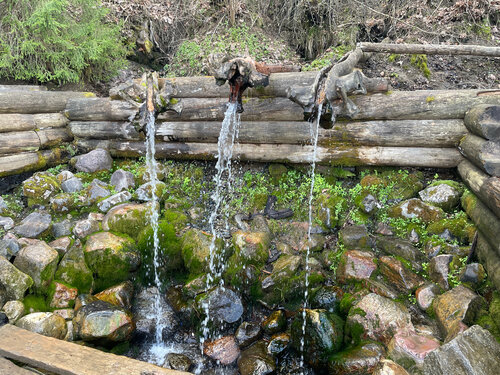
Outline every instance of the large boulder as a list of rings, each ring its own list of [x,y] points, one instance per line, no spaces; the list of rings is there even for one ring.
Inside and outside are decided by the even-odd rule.
[[[80,293],[88,293],[92,291],[93,287],[93,277],[92,272],[87,265],[82,247],[80,243],[77,241],[63,257],[55,273],[55,279],[62,281],[77,288]]]
[[[297,315],[291,326],[291,343],[293,348],[299,352],[302,348],[301,342],[304,340],[303,351],[304,349],[304,357],[309,364],[314,367],[319,367],[327,363],[328,357],[332,354],[339,351],[343,341],[344,329],[344,322],[338,315],[320,309],[316,310],[307,309]],[[303,333],[304,316],[305,312],[305,337]]]
[[[498,374],[500,362],[500,345],[488,331],[476,325],[468,329],[443,346],[427,355],[424,360],[423,371],[426,375],[494,375]]]
[[[64,339],[67,333],[67,327],[65,319],[57,315],[50,312],[37,312],[26,315],[18,320],[15,325],[19,327],[42,335],[59,339]]]
[[[110,170],[112,166],[113,161],[108,151],[103,149],[98,148],[89,152],[89,153],[78,156],[74,165],[75,169],[80,172],[86,172],[91,173],[104,170]]]
[[[124,233],[134,238],[136,238],[142,229],[147,226],[150,213],[150,207],[145,204],[139,204],[125,203],[114,207],[107,212],[102,222],[103,230]]]
[[[210,249],[212,240],[212,236],[209,235],[198,229],[192,229],[185,232],[182,242],[182,256],[184,261],[185,267],[189,270],[192,275],[197,275],[209,271],[210,255]],[[216,241],[216,249],[213,251],[220,251],[221,242]]]
[[[59,256],[58,252],[42,241],[35,244],[27,246],[20,251],[17,255],[14,264],[18,269],[32,277],[35,286],[40,292],[45,293],[48,289],[53,278],[59,261]]]
[[[135,324],[131,313],[120,308],[105,301],[98,300],[89,303],[83,306],[76,311],[73,320],[74,330],[75,336],[85,341],[92,342],[96,342],[102,344],[108,344],[125,341],[129,340],[135,328]]]
[[[86,262],[95,275],[95,288],[99,291],[107,288],[129,279],[130,273],[137,270],[141,262],[140,255],[136,252],[133,241],[128,237],[120,236],[107,232],[97,232],[88,237],[84,250],[85,258]]]
[[[0,287],[3,288],[8,299],[17,300],[22,300],[27,289],[33,285],[33,279],[28,275],[22,272],[6,259],[4,257],[0,257]]]
[[[14,232],[20,237],[33,238],[37,238],[49,230],[52,222],[52,218],[50,214],[41,212],[33,212],[23,219],[19,225],[14,228]]]

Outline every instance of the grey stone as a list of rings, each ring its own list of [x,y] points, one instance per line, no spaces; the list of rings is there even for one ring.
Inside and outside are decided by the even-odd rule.
[[[367,249],[371,249],[371,240],[369,236],[368,232],[365,226],[356,226],[348,226],[344,228],[339,231],[339,238],[342,242],[347,250],[358,249],[356,250]]]
[[[17,254],[20,248],[19,244],[16,240],[12,239],[2,239],[4,240],[0,240],[0,256],[2,256],[8,259],[9,259]]]
[[[80,220],[76,222],[72,232],[77,237],[81,239],[82,239],[95,232],[100,230],[99,222],[91,219],[83,219],[85,220]]]
[[[445,254],[441,255],[438,255],[431,259],[428,266],[428,274],[430,279],[437,284],[442,288],[446,290],[450,289],[448,278],[448,274],[450,273],[450,265],[456,256],[452,255]]]
[[[2,228],[5,230],[9,230],[13,228],[14,226],[14,221],[12,218],[8,217],[1,217],[0,215],[0,228]]]
[[[112,165],[112,159],[108,151],[103,149],[98,148],[89,152],[89,153],[78,156],[75,165],[76,170],[80,172],[87,172],[91,173],[103,170],[107,170],[111,169]]]
[[[216,321],[222,321],[228,323],[233,323],[239,320],[243,313],[243,305],[239,296],[232,290],[225,288],[217,287],[207,293],[205,300],[201,303],[208,303],[210,316]]]
[[[60,183],[62,183],[74,177],[74,175],[71,171],[67,170],[63,170],[65,171],[61,171],[56,177]]]
[[[65,220],[55,223],[52,224],[52,233],[55,238],[57,238],[70,235],[71,234],[71,230],[72,224],[70,220],[66,219]]]
[[[4,213],[8,208],[8,206],[4,199],[0,195],[0,214]]]
[[[423,370],[426,375],[495,375],[499,373],[500,357],[500,343],[497,342],[491,333],[479,326],[475,325],[465,331],[449,342],[438,349],[425,356]]]
[[[94,179],[90,185],[88,187],[86,191],[87,199],[87,201],[91,204],[92,204],[96,203],[99,199],[107,197],[110,195],[110,191],[108,185],[105,183],[97,179]]]
[[[105,213],[114,206],[121,203],[125,202],[131,199],[132,197],[131,193],[127,191],[123,191],[123,192],[118,193],[107,198],[101,201],[97,204],[97,206],[101,212]]]
[[[448,212],[458,205],[460,198],[460,192],[449,185],[445,183],[433,186],[430,186],[423,190],[419,192],[419,196],[424,202],[440,208]]]
[[[19,327],[42,335],[59,339],[64,339],[67,333],[66,321],[61,317],[49,312],[37,312],[26,315],[18,320],[15,325]]]
[[[411,262],[419,261],[422,257],[420,250],[411,243],[410,241],[394,237],[384,236],[378,235],[380,236],[376,236],[376,246],[386,254],[392,255],[403,258]]]
[[[39,212],[32,212],[26,217],[22,220],[20,224],[14,228],[14,233],[22,237],[32,238],[36,238],[49,229],[51,225],[52,219],[51,215],[47,213]]]
[[[58,252],[60,256],[62,256],[67,253],[67,252],[72,244],[72,240],[69,236],[65,236],[57,239],[47,244]]]
[[[10,323],[13,324],[25,314],[25,308],[23,302],[16,300],[6,302],[1,310],[6,314],[8,318]]]
[[[16,267],[3,257],[0,257],[0,285],[5,289],[8,299],[19,300],[23,299],[25,293],[27,289],[33,285],[33,279],[28,275],[20,271]]]
[[[62,181],[61,187],[64,192],[68,193],[72,193],[81,191],[83,189],[83,185],[81,180],[77,177],[73,177],[69,179],[63,182]]]
[[[238,328],[235,334],[235,337],[240,347],[245,347],[256,341],[261,335],[261,329],[259,324],[248,322],[243,322]]]
[[[147,202],[145,201],[150,201],[152,198],[153,185],[150,181],[138,187],[135,193],[137,200]],[[155,194],[158,199],[162,197],[162,193],[166,185],[162,182],[160,181],[159,180],[155,186]]]
[[[119,192],[123,190],[128,190],[131,188],[135,187],[135,180],[134,175],[130,172],[120,169],[115,171],[112,175],[110,179],[110,184],[115,186],[115,191]]]

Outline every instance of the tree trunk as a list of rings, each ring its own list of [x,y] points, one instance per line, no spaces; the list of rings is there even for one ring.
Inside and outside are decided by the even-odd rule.
[[[462,206],[475,224],[478,229],[484,236],[492,248],[500,256],[500,221],[492,211],[478,199],[478,197],[472,193],[467,192],[461,197]]]
[[[377,52],[399,54],[417,54],[440,55],[468,55],[483,56],[500,57],[500,47],[496,47],[473,45],[448,45],[426,44],[398,44],[372,43],[365,42],[361,43],[358,43],[358,47],[365,52]]]
[[[71,132],[75,137],[97,139],[113,139],[136,140],[144,139],[144,135],[138,132],[130,122],[93,121],[84,122],[80,121],[70,121],[69,128]]]
[[[451,168],[456,167],[462,158],[458,151],[453,148],[420,148],[386,147],[345,146],[341,147],[318,147],[316,161],[320,164],[349,166],[362,165],[385,166]],[[312,162],[313,147],[308,145],[272,144],[238,144],[234,146],[233,158],[239,160],[261,162],[308,163]],[[217,154],[217,144],[210,143],[157,142],[156,147],[156,157],[161,158],[195,160],[213,160]],[[119,157],[137,157],[145,155],[145,146],[143,142],[124,142],[108,140],[96,140],[82,139],[75,142],[85,152],[97,148],[108,149],[112,155]]]
[[[500,217],[500,178],[496,177],[491,177],[476,167],[468,160],[463,160],[458,166],[459,173],[463,180],[471,190],[478,198],[494,212],[499,219]]]
[[[40,141],[40,148],[44,149],[55,146],[59,146],[63,143],[71,142],[73,140],[73,136],[72,136],[67,128],[55,128],[53,129],[45,129],[36,131],[38,137]]]
[[[487,141],[481,138],[471,134],[467,134],[460,142],[459,149],[464,156],[474,164],[490,175],[493,176],[500,176],[500,144],[491,141]]]
[[[83,121],[129,121],[129,119],[134,117],[138,111],[138,108],[128,102],[120,100],[111,100],[108,98],[85,98],[81,99],[73,99],[69,100],[66,107],[65,114],[70,120],[74,121],[78,120]]]
[[[410,147],[455,147],[463,136],[467,133],[462,120],[406,120],[384,121],[350,122],[337,122],[332,129],[327,130],[320,128],[318,144],[333,147],[337,145],[351,145]],[[311,123],[304,121],[300,122],[270,121],[256,121],[254,122],[242,122],[240,128],[237,141],[241,143],[303,144],[311,144]],[[162,137],[167,141],[196,142],[217,142],[220,133],[221,123],[216,121],[200,122],[196,121],[186,122],[158,122],[156,135]],[[91,138],[108,138],[95,136]]]
[[[0,114],[0,133],[4,132],[21,131],[39,129],[48,128],[65,127],[69,121],[62,113],[48,113],[44,114]]]
[[[40,146],[40,140],[35,131],[28,131],[24,132],[15,132],[3,133],[0,137],[0,154],[9,154],[22,152],[27,151],[37,151]]]
[[[485,139],[500,142],[500,105],[492,105],[484,104],[482,105],[475,106],[466,113],[464,121],[469,131]]]
[[[500,257],[491,247],[488,242],[483,235],[479,233],[476,250],[479,259],[484,266],[488,275],[488,278],[492,281],[495,286],[497,290],[500,290]]]
[[[27,114],[50,113],[63,111],[66,107],[68,101],[73,98],[86,98],[95,94],[92,94],[83,92],[55,91],[38,91],[16,90],[0,90],[0,113],[16,113]]]
[[[59,148],[36,152],[16,153],[18,154],[10,155],[0,156],[0,177],[23,173],[29,171],[34,171],[54,166],[60,164],[66,163],[69,161],[70,157],[69,153]]]

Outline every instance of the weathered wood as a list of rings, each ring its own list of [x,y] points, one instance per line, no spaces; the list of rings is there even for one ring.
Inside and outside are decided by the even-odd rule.
[[[471,190],[478,198],[494,212],[499,219],[500,217],[500,177],[491,177],[475,166],[468,160],[463,160],[458,166],[459,173],[463,180]]]
[[[342,147],[318,147],[316,161],[321,164],[351,166],[358,165],[368,165],[412,167],[431,167],[452,168],[457,166],[462,158],[459,152],[454,148],[424,148],[384,147],[346,146]],[[309,145],[271,144],[237,144],[234,148],[233,157],[240,160],[262,162],[312,163],[313,147]],[[156,154],[157,158],[213,160],[217,154],[217,143],[210,143],[156,142]],[[82,139],[75,142],[84,151],[100,148],[108,149],[112,155],[119,157],[137,157],[145,155],[145,146],[143,142],[128,142],[108,140],[98,140]]]
[[[417,147],[455,147],[467,132],[462,120],[458,119],[450,120],[406,120],[384,121],[350,122],[337,122],[333,128],[327,130],[320,128],[318,136],[318,144],[334,147],[335,144],[345,144],[375,146]],[[311,144],[311,123],[306,121],[296,122],[274,121],[241,122],[237,142],[242,143],[303,144]],[[217,142],[220,133],[221,123],[216,121],[200,122],[196,121],[186,122],[158,122],[156,135],[162,137],[167,141],[198,142]]]
[[[66,163],[70,160],[70,154],[59,148],[54,149],[35,152],[18,153],[11,155],[0,156],[0,177],[21,173],[29,171],[34,171],[60,164]]]
[[[2,357],[0,357],[0,374],[11,375],[33,375],[35,374],[31,371],[27,370],[15,365],[15,364],[8,360]]]
[[[473,45],[450,45],[428,44],[400,44],[378,43],[361,42],[356,46],[365,52],[391,53],[396,54],[417,54],[440,55],[470,55],[481,56],[500,57],[500,47]]]
[[[488,242],[483,235],[479,233],[476,250],[476,252],[480,261],[484,266],[488,275],[488,279],[492,281],[496,288],[496,289],[500,291],[500,257],[491,247]]]
[[[297,104],[285,98],[279,97],[266,99],[256,98],[251,98],[244,101],[245,112],[241,114],[241,121],[260,121],[264,120],[271,121],[300,121],[304,119],[304,114],[302,108]],[[179,121],[222,121],[226,110],[227,98],[183,98],[178,101],[176,107],[181,108],[181,112],[169,111],[162,113],[158,116],[158,120]]]
[[[351,117],[355,120],[374,120],[383,119],[387,120],[404,119],[439,119],[464,118],[466,111],[475,106],[481,104],[500,104],[500,90],[421,90],[417,91],[395,91],[384,94],[377,94],[354,96],[351,98],[361,112]]]
[[[48,128],[65,127],[70,121],[61,113],[44,113],[42,114],[0,114],[0,133],[4,132],[19,131]]]
[[[0,90],[0,113],[18,113],[29,114],[48,113],[59,112],[64,110],[68,101],[73,98],[84,98],[96,96],[91,93],[81,92],[59,91],[37,91],[15,90]]]
[[[27,131],[25,132],[14,132],[4,133],[0,135],[0,154],[8,154],[26,151],[37,151],[40,146],[40,140],[35,131]]]
[[[71,121],[69,125],[69,129],[74,136],[79,138],[112,139],[139,140],[144,138],[143,134],[138,132],[133,125],[129,122],[96,121],[90,121],[86,122],[78,121]]]
[[[485,139],[500,142],[500,105],[492,105],[484,104],[475,106],[467,112],[464,120],[465,124],[469,131]]]
[[[495,142],[489,141],[474,135],[468,134],[460,141],[459,149],[464,156],[474,164],[490,175],[493,176],[500,176],[500,144]]]
[[[478,229],[484,236],[494,251],[500,256],[500,221],[492,211],[484,204],[481,201],[476,195],[471,192],[465,192],[461,199],[462,206],[468,215],[475,224]]]
[[[16,90],[36,91],[47,91],[47,87],[45,86],[31,85],[0,85],[0,90],[11,90],[9,91]]]
[[[40,335],[9,324],[0,327],[0,355],[58,375],[163,375],[189,375],[190,373],[167,369],[126,357],[104,352],[96,349]]]
[[[47,129],[37,130],[36,132],[40,140],[40,147],[42,149],[60,145],[61,143],[65,143],[73,141],[73,137],[70,133],[67,128],[55,128],[53,129]]]
[[[111,100],[108,98],[79,98],[69,100],[66,106],[65,113],[66,117],[73,121],[128,121],[135,116],[138,111],[138,108],[132,104],[121,100]]]

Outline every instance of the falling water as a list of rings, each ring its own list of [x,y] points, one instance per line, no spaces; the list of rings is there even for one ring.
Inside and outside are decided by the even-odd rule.
[[[302,335],[300,345],[301,358],[300,361],[300,367],[304,368],[304,351],[306,328],[306,312],[308,296],[309,278],[309,274],[310,270],[309,265],[310,247],[312,240],[311,236],[312,230],[312,205],[315,181],[315,174],[319,128],[323,104],[321,102],[318,107],[317,117],[315,121],[310,123],[311,134],[311,138],[313,146],[313,151],[311,163],[311,181],[308,206],[308,229],[307,236],[308,244],[306,252],[305,265],[305,279],[304,300],[302,314],[303,321],[302,324]]]
[[[224,227],[227,227],[227,217],[224,213],[225,198],[230,194],[231,188],[231,180],[232,176],[231,167],[234,144],[239,132],[240,119],[240,115],[236,113],[237,103],[228,103],[227,109],[222,124],[218,141],[218,151],[216,167],[217,172],[214,178],[215,184],[215,190],[211,197],[214,203],[214,207],[208,221],[212,237],[210,247],[209,271],[206,278],[206,289],[209,290],[213,285],[215,281],[219,281],[219,286],[223,288],[224,284],[221,276],[224,270],[221,260],[223,254],[216,251],[217,228],[218,220],[225,219]],[[209,309],[210,311],[209,301],[205,301],[202,306],[204,311],[205,316],[201,326],[202,334],[200,338],[200,345],[202,352],[204,343],[209,337],[209,331],[208,324],[210,320]]]

